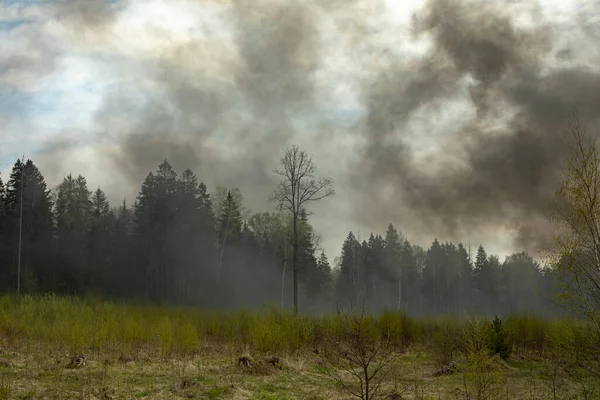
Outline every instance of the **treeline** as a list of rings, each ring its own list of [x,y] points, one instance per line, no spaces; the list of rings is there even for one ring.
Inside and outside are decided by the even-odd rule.
[[[384,237],[371,234],[369,239],[360,242],[351,231],[343,244],[339,278],[337,282],[338,297],[355,299],[360,305],[364,302],[374,309],[389,308],[417,315],[426,315],[475,313],[487,315],[499,315],[533,313],[550,315],[563,311],[557,306],[554,298],[558,288],[557,275],[553,269],[541,267],[531,256],[524,252],[510,255],[502,263],[496,255],[487,255],[483,246],[479,245],[473,261],[469,249],[462,244],[440,243],[436,238],[427,250],[417,245],[413,245],[390,224]]]
[[[244,207],[242,194],[236,189],[219,188],[212,195],[190,169],[178,174],[166,160],[144,179],[134,204],[111,206],[101,188],[90,190],[84,176],[67,176],[54,191],[49,190],[42,174],[32,161],[17,160],[5,185],[0,178],[0,289],[5,292],[16,291],[21,205],[22,209],[21,293],[93,294],[110,298],[158,304],[191,305],[214,309],[255,308],[273,305],[292,307],[292,217],[279,212],[252,213]],[[553,270],[543,269],[527,253],[514,254],[502,262],[479,246],[474,261],[464,245],[434,241],[428,250],[412,244],[390,224],[384,237],[372,234],[361,242],[351,231],[344,243],[338,268],[332,268],[326,255],[319,247],[319,237],[303,211],[299,223],[298,267],[300,308],[302,312],[333,311],[337,302],[365,303],[373,312],[385,308],[404,311],[415,315],[475,312],[489,314],[557,312],[551,301],[556,282]]]

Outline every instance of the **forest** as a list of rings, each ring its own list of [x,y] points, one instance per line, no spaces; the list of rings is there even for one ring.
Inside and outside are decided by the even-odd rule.
[[[293,252],[292,219],[290,213],[276,210],[254,213],[244,206],[243,194],[236,188],[217,187],[213,192],[189,169],[178,173],[166,159],[144,179],[134,204],[110,204],[102,188],[90,188],[84,176],[67,175],[55,189],[49,189],[43,174],[31,160],[17,160],[4,183],[0,181],[0,289],[6,293],[15,293],[36,294],[51,293],[82,296],[89,295],[141,304],[192,306],[210,310],[258,309],[274,305],[289,309],[292,305],[293,279],[291,264]],[[526,252],[512,254],[504,260],[486,252],[483,244],[447,243],[434,238],[428,248],[413,244],[402,233],[402,227],[390,223],[385,232],[374,232],[364,239],[349,231],[339,258],[325,254],[320,247],[320,236],[311,225],[308,210],[300,209],[297,274],[300,313],[319,314],[334,312],[337,304],[363,304],[372,311],[394,310],[415,316],[480,314],[487,316],[532,313],[549,316],[565,312],[555,302],[558,280],[554,269],[542,266]],[[17,279],[20,255],[21,280]],[[22,251],[18,252],[20,227]]]
[[[122,399],[375,400],[547,400],[600,399],[600,88],[600,1],[378,0],[177,0],[3,0],[0,13],[0,399]],[[514,254],[495,255],[504,240],[514,243]]]

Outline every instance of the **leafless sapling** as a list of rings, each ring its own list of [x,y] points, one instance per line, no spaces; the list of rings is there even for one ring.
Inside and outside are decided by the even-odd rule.
[[[381,389],[384,382],[390,371],[390,365],[396,357],[396,354],[390,340],[391,335],[380,332],[368,318],[364,304],[358,312],[351,311],[346,313],[338,303],[338,316],[341,330],[339,338],[333,339],[320,355],[322,362],[323,372],[339,384],[352,396],[365,400],[371,400],[382,394]]]

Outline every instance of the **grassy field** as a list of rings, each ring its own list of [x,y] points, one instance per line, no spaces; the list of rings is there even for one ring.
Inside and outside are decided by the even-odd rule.
[[[193,310],[137,307],[56,297],[24,298],[0,297],[0,399],[172,399],[187,398],[210,399],[343,399],[352,398],[344,388],[324,373],[326,368],[337,368],[338,364],[328,364],[323,354],[330,344],[344,339],[345,323],[339,317],[296,318],[285,312],[269,309],[259,313],[240,312],[225,314],[209,313]],[[571,320],[548,321],[530,316],[509,317],[495,328],[491,321],[471,319],[414,319],[396,313],[385,313],[379,317],[365,317],[363,335],[378,343],[385,339],[387,354],[394,355],[380,393],[389,399],[600,399],[600,384],[590,362],[592,334],[585,325]],[[240,365],[237,359],[244,355],[252,360],[252,366]],[[439,373],[453,361],[457,365],[449,373]],[[348,385],[355,383],[348,375],[343,375]],[[269,363],[271,357],[279,357],[279,363]]]

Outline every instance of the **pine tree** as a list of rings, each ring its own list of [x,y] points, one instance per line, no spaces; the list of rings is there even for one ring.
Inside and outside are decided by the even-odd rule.
[[[206,256],[215,254],[214,216],[212,212],[211,199],[204,184],[198,181],[197,177],[190,169],[186,169],[177,180],[177,190],[174,196],[174,214],[169,236],[170,250],[175,268],[171,268],[174,300],[180,303],[191,304],[199,301],[212,283],[214,272],[209,277],[209,271],[214,271],[214,262],[209,261]]]
[[[487,255],[485,250],[482,245],[480,245],[477,252],[475,263],[475,269],[476,275],[479,274],[486,269],[488,262]]]
[[[479,311],[486,313],[491,313],[491,300],[490,296],[493,289],[493,278],[489,264],[487,253],[481,244],[478,249],[474,266],[473,276],[474,288],[476,292],[477,302],[479,306]]]
[[[1,176],[0,177],[0,222],[4,216],[5,206],[5,188]],[[1,235],[1,230],[0,233]]]
[[[298,280],[302,283],[305,288],[305,296],[307,300],[318,295],[321,284],[318,280],[319,278],[317,271],[317,260],[315,256],[316,249],[314,232],[308,221],[308,216],[305,209],[301,209],[298,219],[298,234],[299,232],[297,264]]]
[[[359,276],[362,274],[361,269],[360,255],[361,247],[360,243],[356,238],[353,232],[349,232],[347,237],[343,244],[342,249],[340,265],[340,274],[338,279],[337,292],[337,298],[343,302],[350,300],[356,301],[357,297]]]
[[[15,287],[18,256],[16,249],[18,245],[20,206],[22,189],[22,201],[23,207],[21,264],[22,268],[21,281],[25,290],[30,286],[34,285],[34,280],[40,283],[39,289],[44,290],[56,289],[56,282],[55,265],[52,261],[52,243],[54,227],[51,196],[43,176],[30,159],[23,164],[22,160],[17,160],[12,169],[9,180],[6,185],[5,204],[5,219],[3,224],[6,228],[6,244],[12,255],[7,263],[10,267],[9,279],[5,282],[9,288]]]
[[[175,220],[178,201],[178,191],[177,174],[168,161],[164,160],[160,165],[156,174],[150,173],[143,182],[135,207],[136,233],[143,258],[141,261],[145,266],[147,280],[146,285],[146,293],[148,298],[160,304],[167,300],[171,296],[173,288],[171,267],[173,266],[171,259],[173,255],[171,239],[171,228]]]
[[[385,260],[385,242],[382,236],[378,234],[376,235],[371,234],[363,255],[363,265],[364,277],[363,275],[365,302],[372,311],[386,303],[386,295],[381,295],[380,291],[376,291],[376,288],[383,287],[383,282],[388,281],[390,277],[386,274],[384,262]]]
[[[240,206],[236,200],[235,200],[230,191],[222,205],[218,221],[218,233],[220,241],[229,240],[238,241],[241,237],[243,221],[240,211]]]
[[[221,211],[217,223],[217,281],[219,281],[223,273],[223,269],[227,270],[226,265],[230,254],[234,254],[227,252],[228,247],[234,246],[239,243],[241,238],[243,221],[240,211],[240,206],[229,191],[221,207]]]
[[[137,232],[138,228],[138,222],[136,218],[136,211],[138,207],[137,200],[134,204],[132,208],[129,208],[125,199],[124,199],[121,205],[117,210],[113,210],[118,222],[126,232],[128,236],[135,236]]]
[[[458,260],[459,256],[457,247],[452,242],[446,242],[442,247],[444,254],[444,264],[442,277],[443,281],[439,283],[444,287],[443,305],[442,309],[445,314],[454,314],[458,312],[459,282],[459,277],[460,273],[458,268],[459,264]]]
[[[440,284],[441,277],[443,272],[444,264],[444,251],[441,245],[436,238],[426,253],[425,263],[422,274],[422,287],[425,305],[428,312],[435,314],[440,313],[440,307],[442,303],[443,289]]]
[[[458,303],[457,307],[460,314],[468,310],[469,306],[472,302],[473,272],[469,255],[462,243],[459,243],[457,247],[457,259],[456,259],[458,271]]]
[[[420,296],[420,292],[418,288],[420,284],[420,275],[414,248],[406,238],[402,245],[400,258],[402,265],[403,277],[402,282],[403,288],[402,292],[403,296],[402,298],[403,310],[408,311],[417,312],[418,300]]]
[[[91,200],[91,214],[93,218],[98,219],[107,217],[110,211],[110,205],[104,192],[100,188],[96,188],[98,189],[93,193]]]
[[[402,255],[403,245],[399,234],[391,223],[388,227],[385,238],[385,251],[384,266],[387,278],[386,281],[391,283],[392,287],[391,293],[394,295],[389,299],[390,305],[395,306],[396,311],[400,311],[403,307],[403,300],[407,294],[405,290],[403,296],[403,289],[406,289],[406,272],[402,260]]]
[[[212,211],[212,200],[206,186],[203,182],[200,182],[197,189],[196,196],[198,203],[199,208],[203,221],[203,228],[206,233],[210,232],[212,236],[214,224],[214,215]]]
[[[137,235],[136,217],[137,203],[132,207],[128,207],[125,198],[120,206],[111,209],[108,220],[110,227],[106,245],[110,252],[105,259],[107,271],[107,291],[117,296],[130,297],[134,295],[148,295],[147,286],[149,279],[146,275],[147,271],[145,263],[140,262],[144,249],[141,245],[140,236]],[[123,268],[124,264],[128,268]]]
[[[537,312],[541,311],[541,306],[543,295],[541,288],[541,282],[543,282],[543,275],[539,265],[528,253],[522,252],[511,255],[507,257],[502,267],[503,280],[506,287],[504,297],[504,306],[507,312],[516,313]],[[560,280],[565,280],[566,276],[562,276]]]
[[[197,178],[191,170],[187,169],[181,175],[178,180],[177,207],[177,226],[189,235],[199,234],[199,240],[206,242],[213,240],[214,215],[212,211],[212,203],[206,187],[202,182],[199,183]]]
[[[0,178],[0,282],[10,282],[10,274],[9,263],[5,262],[8,258],[7,238],[6,223],[5,215],[6,201],[5,195],[6,197],[5,187],[1,177]],[[0,290],[6,285],[0,284]]]
[[[88,230],[92,208],[92,203],[90,199],[91,192],[87,190],[87,183],[84,177],[80,175],[74,180],[72,175],[68,175],[58,187],[57,198],[55,208],[55,213],[57,225],[57,233],[63,237],[71,235],[75,235],[80,237]]]
[[[330,300],[331,287],[332,283],[332,270],[327,257],[324,252],[321,252],[320,256],[317,262],[317,277],[316,282],[318,282],[318,289],[317,293],[320,297],[325,299]]]
[[[83,292],[91,279],[90,272],[88,266],[89,262],[86,258],[85,251],[87,247],[86,239],[92,223],[91,214],[92,206],[86,180],[81,174],[75,179],[69,174],[57,188],[55,209],[56,227],[58,238],[58,249],[63,261],[63,268],[61,272],[64,278],[63,287],[66,292],[71,293]]]
[[[92,194],[90,202],[90,219],[86,250],[87,257],[85,262],[89,267],[89,280],[94,283],[93,285],[105,292],[115,295],[115,290],[113,282],[118,281],[117,274],[114,273],[111,262],[112,257],[116,254],[116,244],[113,244],[113,237],[118,234],[116,227],[116,213],[110,210],[110,205],[104,192],[98,187]]]
[[[489,306],[488,306],[491,314],[499,313],[500,302],[499,298],[501,269],[502,269],[500,259],[495,255],[490,255],[488,259],[488,265],[489,273],[488,279],[486,291],[487,291]],[[532,285],[535,284],[534,280],[530,281]]]
[[[233,202],[238,206],[239,210],[242,220],[245,220],[249,218],[251,213],[244,205],[244,197],[239,188],[233,188],[229,189],[225,187],[221,186],[217,186],[215,193],[211,197],[211,204],[213,215],[218,216],[221,214],[225,204],[229,195],[233,198]],[[217,220],[216,230],[219,230],[219,221]]]

